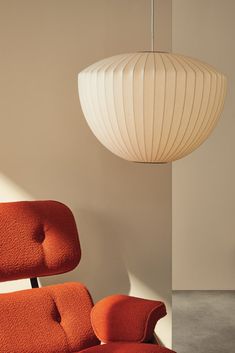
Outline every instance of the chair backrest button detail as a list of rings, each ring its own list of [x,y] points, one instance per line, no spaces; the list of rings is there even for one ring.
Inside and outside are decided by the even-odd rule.
[[[43,225],[41,228],[40,226],[40,230],[39,228],[35,235],[35,240],[39,243],[43,243],[43,242],[45,239],[45,233]]]

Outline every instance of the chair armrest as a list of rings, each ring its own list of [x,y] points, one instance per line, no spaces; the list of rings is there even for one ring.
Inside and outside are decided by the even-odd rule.
[[[166,315],[166,308],[163,302],[138,298],[125,295],[113,295],[103,299],[97,303],[96,303],[91,312],[91,320],[94,332],[99,339],[104,343],[117,342],[148,342],[153,338],[154,330],[157,321]]]

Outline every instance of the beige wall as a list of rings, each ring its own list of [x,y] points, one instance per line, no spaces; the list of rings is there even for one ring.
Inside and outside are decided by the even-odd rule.
[[[107,56],[130,51],[148,50],[150,46],[150,1],[144,0],[20,0],[0,0],[0,39],[1,45],[0,86],[1,102],[0,157],[1,161],[0,182],[0,201],[27,199],[56,199],[68,204],[74,212],[80,233],[83,255],[80,267],[72,273],[57,277],[41,279],[42,285],[72,280],[84,282],[88,287],[96,300],[112,293],[128,293],[148,298],[159,298],[167,303],[169,316],[160,323],[158,333],[163,342],[170,345],[171,337],[171,165],[156,166],[131,163],[120,159],[109,152],[98,142],[89,129],[81,112],[77,91],[77,73],[93,62]],[[157,0],[156,14],[165,20],[156,24],[160,49],[169,49],[171,45],[171,23],[170,0]],[[27,286],[27,282],[23,281],[11,285],[1,284],[0,291],[18,289]]]
[[[215,130],[207,142],[191,155],[173,164],[173,289],[235,289],[235,220],[234,213],[235,191],[235,168],[234,161],[235,141],[234,137],[235,127],[234,113],[235,109],[235,72],[234,68],[235,56],[234,36],[235,30],[234,16],[235,12],[235,0],[173,0],[173,50],[205,61],[213,65],[226,74],[229,82],[229,86],[225,109],[221,119]]]

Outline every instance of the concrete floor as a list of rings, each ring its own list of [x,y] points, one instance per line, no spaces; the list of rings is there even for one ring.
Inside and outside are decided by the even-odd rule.
[[[173,291],[173,349],[178,353],[235,353],[235,291]]]

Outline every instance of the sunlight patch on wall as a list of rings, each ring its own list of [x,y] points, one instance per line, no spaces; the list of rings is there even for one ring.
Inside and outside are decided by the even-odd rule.
[[[4,175],[0,173],[0,202],[9,202],[27,200],[31,200],[33,199],[31,195],[29,194],[23,189],[8,178]]]
[[[130,290],[129,295],[137,297],[141,297],[147,299],[163,301],[165,304],[167,308],[167,316],[160,320],[157,324],[155,330],[156,333],[158,338],[162,343],[165,347],[171,348],[172,346],[172,340],[169,334],[169,329],[171,322],[171,303],[166,300],[166,296],[165,293],[161,293],[164,295],[162,295],[152,288],[150,288],[142,281],[133,274],[134,273],[129,272],[130,286]],[[157,283],[156,286],[157,288]]]

